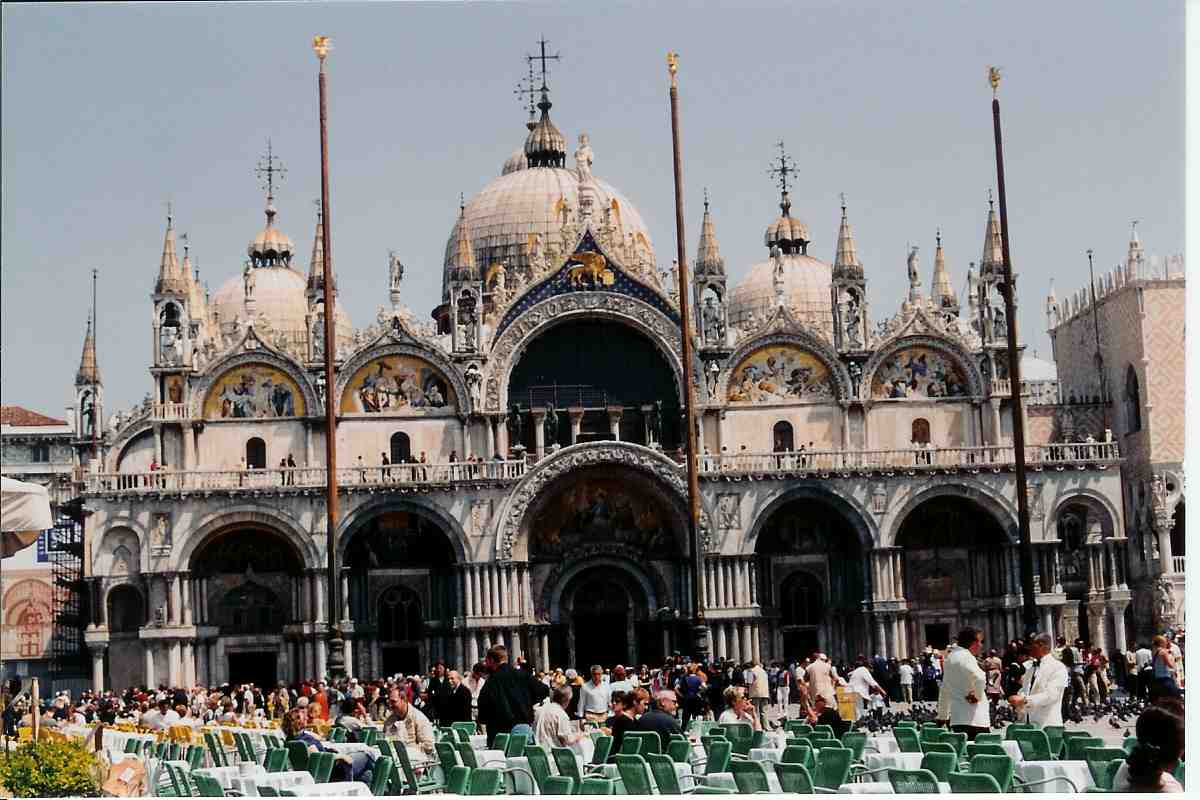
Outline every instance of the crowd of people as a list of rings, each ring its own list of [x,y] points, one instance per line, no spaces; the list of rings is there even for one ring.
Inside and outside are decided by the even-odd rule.
[[[877,731],[876,722],[923,715],[973,737],[1003,724],[1001,713],[1041,725],[1060,725],[1079,716],[1079,710],[1105,704],[1120,690],[1128,701],[1148,700],[1151,705],[1137,720],[1138,742],[1123,774],[1129,785],[1145,785],[1152,767],[1175,753],[1175,724],[1182,725],[1182,634],[1159,636],[1111,661],[1098,649],[1041,634],[1027,641],[1009,641],[1002,650],[986,649],[982,631],[965,627],[944,651],[929,647],[916,659],[867,658],[836,664],[821,651],[793,664],[737,664],[723,659],[705,663],[675,656],[656,668],[593,665],[584,676],[571,669],[537,670],[519,658],[511,664],[504,646],[495,647],[465,674],[437,662],[426,674],[365,680],[355,677],[264,687],[249,684],[183,688],[130,687],[120,691],[84,692],[77,700],[62,692],[42,704],[42,725],[63,727],[124,721],[152,731],[179,725],[232,724],[278,720],[285,735],[318,750],[325,746],[309,727],[318,721],[343,727],[352,738],[367,724],[382,725],[384,735],[432,754],[436,727],[474,719],[484,727],[489,745],[499,733],[522,732],[548,747],[572,747],[591,729],[600,728],[613,735],[613,754],[629,730],[655,731],[665,744],[697,718],[747,723],[754,729],[778,728],[788,716],[831,726],[839,736],[855,723],[843,717],[837,689],[843,686],[858,705],[853,716]],[[28,697],[20,694],[19,682],[10,687],[3,714],[4,732],[10,736],[30,720]],[[338,758],[337,767],[348,781],[370,774],[371,758],[364,752]]]

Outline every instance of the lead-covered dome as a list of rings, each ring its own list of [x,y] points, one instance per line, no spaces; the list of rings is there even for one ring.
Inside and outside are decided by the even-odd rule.
[[[790,312],[800,321],[818,330],[832,340],[833,321],[831,307],[831,290],[832,266],[808,255],[795,253],[778,255],[783,267],[782,278],[784,301]],[[772,258],[752,265],[747,275],[730,292],[729,319],[731,325],[744,325],[752,319],[761,322],[775,312],[776,304],[775,277],[776,261]]]

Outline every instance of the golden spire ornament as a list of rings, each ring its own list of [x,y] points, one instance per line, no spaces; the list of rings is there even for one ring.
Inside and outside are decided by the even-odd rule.
[[[678,65],[678,56],[676,52],[670,51],[667,55],[667,62],[668,68],[671,78],[671,83],[672,87],[677,87],[676,76]]]
[[[995,66],[989,66],[988,71],[988,79],[993,91],[994,96],[997,94],[1001,76],[1000,68]]]
[[[330,47],[330,41],[329,36],[317,35],[313,37],[313,48],[318,58],[323,65],[324,61],[328,54]]]

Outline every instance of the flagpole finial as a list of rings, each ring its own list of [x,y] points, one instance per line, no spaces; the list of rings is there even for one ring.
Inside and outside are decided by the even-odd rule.
[[[996,96],[1001,77],[1001,71],[999,67],[993,66],[989,66],[988,71],[988,79],[993,91],[993,96]]]
[[[329,36],[317,35],[313,37],[313,48],[319,60],[323,66],[325,60],[328,54],[330,47],[330,41]]]
[[[671,50],[667,55],[667,63],[668,69],[671,79],[672,87],[677,87],[677,80],[676,78],[678,66],[678,54]]]

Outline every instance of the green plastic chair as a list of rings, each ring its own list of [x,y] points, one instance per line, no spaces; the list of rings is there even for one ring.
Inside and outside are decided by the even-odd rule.
[[[187,797],[194,796],[198,793],[192,789],[193,785],[188,773],[177,766],[173,764],[168,763],[164,765],[169,787],[169,795],[177,797]],[[160,794],[164,793],[160,790]]]
[[[278,797],[280,796],[278,792],[274,787],[266,786],[259,786],[257,790],[260,797]]]
[[[529,738],[526,734],[510,734],[507,745],[504,750],[506,758],[519,757],[523,755]]]
[[[210,756],[214,766],[219,767],[228,766],[229,764],[224,748],[219,738],[212,732],[204,732],[204,740],[208,748]]]
[[[470,741],[469,736],[478,734],[477,727],[475,722],[469,721],[460,721],[452,723],[450,727],[459,735],[461,741]],[[468,737],[465,739],[461,738],[464,736]]]
[[[753,730],[751,738],[751,749],[762,748],[766,740],[766,732],[762,730]]]
[[[559,775],[572,778],[577,789],[581,789],[584,778],[573,750],[566,747],[551,748],[550,754]]]
[[[141,746],[141,741],[131,738],[126,741],[123,752],[127,754],[137,754]],[[206,734],[207,736],[212,734]]]
[[[199,745],[190,745],[187,750],[185,759],[188,764],[190,769],[194,770],[203,767],[204,757],[206,752],[204,747]],[[286,751],[280,751],[286,759]]]
[[[1040,730],[1036,725],[1025,723],[1011,723],[1005,730],[1005,739],[1010,740],[1016,740],[1016,734],[1022,731],[1035,730]]]
[[[325,783],[329,782],[336,754],[327,752],[310,753],[308,760],[307,770],[313,777],[315,783]]]
[[[784,729],[786,733],[790,735],[802,733],[810,733],[812,730],[812,726],[805,722],[798,720],[786,720],[784,723]]]
[[[347,732],[345,728],[340,726],[334,726],[330,731],[328,737],[328,741],[335,743],[342,743],[346,742],[347,736]]]
[[[1002,734],[996,733],[983,733],[981,734],[977,734],[974,740],[974,743],[979,744],[1001,744],[1004,739]]]
[[[606,735],[602,734],[595,737],[594,742],[594,751],[592,760],[585,767],[585,771],[592,769],[600,769],[606,764],[611,751],[613,739],[612,735]]]
[[[361,729],[359,736],[361,742],[369,746],[376,746],[379,735],[379,730],[370,726],[368,726]]]
[[[956,757],[958,754],[953,744],[941,741],[922,741],[922,751],[925,753],[933,753],[950,754]]]
[[[371,794],[375,796],[379,796],[387,794],[394,769],[394,762],[392,758],[388,756],[382,756],[376,759],[372,768],[372,779],[370,785]]]
[[[289,752],[285,749],[272,748],[267,750],[264,759],[264,768],[269,773],[273,773],[285,771],[288,765]]]
[[[733,753],[744,756],[748,756],[753,738],[753,730],[748,723],[735,723],[719,726],[726,738],[731,742]]]
[[[985,754],[988,755],[1008,755],[1001,744],[969,742],[966,747],[964,755],[965,760],[969,761],[977,755]]]
[[[809,745],[788,745],[783,750],[780,759],[780,763],[795,764],[799,764],[803,765],[810,771],[816,768],[816,760],[814,751]]]
[[[1081,757],[1086,761],[1095,786],[1108,791],[1112,791],[1112,778],[1115,777],[1115,772],[1109,774],[1108,767],[1113,760],[1124,762],[1126,755],[1123,749],[1118,747],[1092,747],[1084,749]]]
[[[493,749],[502,751],[506,751],[508,745],[510,734],[508,733],[498,733],[494,738],[493,743],[490,749]]]
[[[775,773],[782,792],[788,794],[813,794],[817,792],[810,772],[804,764],[779,762],[774,765]]]
[[[1006,754],[981,754],[973,757],[969,763],[969,772],[990,775],[995,781],[1002,792],[1009,792],[1012,788],[1014,777],[1014,763],[1012,757]]]
[[[710,741],[704,772],[705,775],[728,772],[732,754],[732,743],[723,738],[717,738]]]
[[[895,794],[939,794],[940,790],[936,776],[928,770],[923,769],[911,770],[894,769],[888,769],[888,779]]]
[[[631,736],[641,741],[641,747],[637,752],[642,755],[655,754],[661,754],[661,740],[658,734],[654,732],[640,731],[628,731],[624,737],[624,741],[628,741]]]
[[[626,794],[635,795],[649,795],[654,794],[654,786],[648,764],[642,756],[619,753],[613,757]]]
[[[947,777],[952,793],[967,793],[971,794],[1002,793],[1002,791],[994,778],[990,775],[983,773],[966,773],[950,772]]]
[[[442,792],[445,788],[445,780],[428,771],[418,777],[413,767],[406,748],[402,742],[391,742],[391,753],[394,754],[399,768],[398,774],[403,776],[404,789],[406,794],[420,794],[436,792]],[[469,743],[465,745],[465,749],[470,750]],[[475,751],[471,751],[473,757]]]
[[[502,774],[500,770],[492,768],[478,768],[470,770],[468,778],[465,794],[469,796],[490,796],[499,794],[502,783]]]
[[[1039,729],[1019,730],[1012,738],[1018,742],[1025,760],[1044,761],[1054,759],[1051,751],[1048,738],[1044,732]]]
[[[303,741],[295,740],[286,742],[286,746],[292,770],[297,771],[307,771],[308,767],[309,755],[307,746]],[[216,766],[225,766],[223,763]]]
[[[437,758],[444,774],[448,777],[450,772],[454,767],[459,766],[458,756],[453,745],[450,741],[444,740],[435,743],[434,747]]]
[[[735,794],[736,791],[727,787],[715,786],[698,786],[692,794],[717,795],[728,795]]]
[[[916,721],[906,720],[894,722],[893,729],[900,729],[902,728],[914,730],[919,730]]]
[[[1066,730],[1064,726],[1043,726],[1042,730],[1046,735],[1048,739],[1052,755],[1056,758],[1060,757],[1063,749],[1064,737]]]
[[[529,770],[540,794],[574,794],[575,781],[568,776],[554,776],[551,770],[549,758],[543,748],[537,745],[527,745],[524,753],[529,765]],[[563,778],[551,785],[551,778],[558,777]]]
[[[818,724],[813,726],[813,733],[819,733],[824,732],[830,736],[834,736],[834,731],[832,726],[828,724]]]
[[[735,760],[730,765],[733,777],[739,794],[770,793],[770,784],[764,762],[745,760]]]
[[[1090,748],[1104,748],[1104,741],[1097,737],[1073,737],[1065,741],[1064,754],[1064,760],[1084,760],[1084,750]]]
[[[968,737],[966,733],[956,732],[946,732],[940,737],[939,742],[952,745],[958,758],[962,758],[968,741]]]
[[[643,743],[642,739],[631,735],[632,732],[628,732],[623,736],[618,755],[640,755]]]
[[[814,785],[818,787],[836,790],[842,785],[848,782],[851,765],[852,751],[848,748],[825,747],[818,751],[817,756],[816,770],[813,774]]]
[[[471,768],[459,765],[455,765],[447,774],[446,783],[446,793],[462,795],[466,793],[469,776],[471,772]]]
[[[588,777],[583,779],[578,790],[580,795],[612,795],[616,794],[616,782],[612,780],[598,777]]]
[[[691,744],[686,738],[678,739],[673,738],[669,743],[667,747],[667,754],[671,759],[677,763],[688,763],[691,752]]]
[[[193,773],[189,778],[194,782],[197,791],[194,796],[205,797],[225,797],[225,791],[218,780],[207,775],[198,773]]]
[[[852,762],[861,762],[868,739],[868,734],[864,732],[849,731],[842,735],[841,742],[843,746],[849,748],[852,752]]]
[[[907,728],[895,728],[894,733],[900,752],[922,752],[922,744],[919,736],[915,729]]]
[[[711,743],[715,740],[729,741],[723,735],[710,735],[702,736],[700,739],[702,746],[706,754],[708,753]]]
[[[927,752],[923,755],[920,768],[932,772],[939,782],[946,782],[948,774],[958,766],[958,758],[956,754],[940,752]]]
[[[278,789],[278,796],[283,797],[297,797],[296,791],[292,790],[284,789]]]

